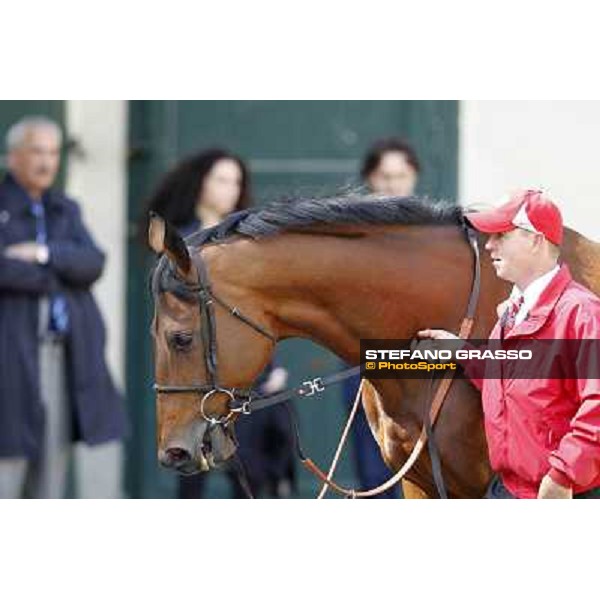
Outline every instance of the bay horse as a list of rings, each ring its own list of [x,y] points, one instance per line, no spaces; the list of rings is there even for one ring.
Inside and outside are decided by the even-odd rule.
[[[227,414],[232,390],[248,389],[270,360],[277,341],[294,337],[307,338],[327,347],[350,365],[358,365],[360,339],[412,339],[420,329],[437,328],[457,331],[465,312],[472,281],[473,256],[462,229],[462,209],[455,205],[410,198],[380,198],[358,197],[283,201],[231,218],[219,226],[196,233],[184,241],[162,218],[151,218],[149,244],[162,257],[153,273],[155,376],[162,389],[157,395],[157,441],[159,462],[186,474],[219,466],[235,452],[233,433],[229,427],[208,427]],[[483,495],[492,476],[488,460],[479,392],[466,380],[455,379],[440,412],[435,434],[449,498],[477,498]],[[431,398],[431,380],[373,380],[364,389],[363,404],[369,425],[390,470],[397,471],[408,457],[421,431],[424,410]],[[509,285],[497,278],[486,252],[481,255],[481,290],[471,338],[486,339],[497,318],[496,307],[509,293]],[[566,229],[562,255],[576,279],[598,294],[600,247],[574,231]],[[402,483],[406,498],[436,497],[430,457],[424,451]],[[208,329],[212,327],[216,342],[213,359],[219,366],[220,390],[199,401],[197,383],[207,384],[212,375],[207,364]],[[216,296],[224,301],[213,303],[214,322],[205,322],[197,291],[200,264]]]

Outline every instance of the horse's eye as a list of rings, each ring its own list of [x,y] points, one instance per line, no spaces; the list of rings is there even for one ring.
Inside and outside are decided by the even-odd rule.
[[[171,335],[169,340],[172,347],[176,350],[181,351],[185,351],[190,349],[192,345],[193,339],[193,334],[190,332],[176,332]]]

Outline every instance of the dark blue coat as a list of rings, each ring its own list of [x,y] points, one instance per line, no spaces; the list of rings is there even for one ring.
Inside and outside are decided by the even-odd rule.
[[[126,427],[123,399],[114,386],[105,361],[105,330],[101,315],[89,288],[101,276],[105,258],[83,225],[78,205],[58,192],[50,191],[44,198],[50,255],[50,264],[43,266],[3,257],[5,246],[35,239],[35,219],[25,193],[9,174],[0,185],[0,457],[24,456],[35,459],[41,448],[44,423],[44,412],[40,396],[38,337],[38,306],[40,297],[58,290],[66,299],[69,313],[70,331],[66,340],[67,379],[73,416],[74,441],[79,440],[94,444],[123,437]]]

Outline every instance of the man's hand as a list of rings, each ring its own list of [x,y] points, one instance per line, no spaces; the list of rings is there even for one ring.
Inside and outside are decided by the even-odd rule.
[[[542,480],[538,492],[538,499],[573,499],[573,492],[571,488],[565,487],[553,481],[553,480],[549,475],[545,475]]]
[[[4,253],[6,257],[31,263],[43,263],[44,254],[47,262],[47,246],[33,242],[23,242],[17,244],[11,245],[5,248]]]
[[[416,336],[422,339],[443,340],[459,340],[458,336],[455,335],[445,330],[439,329],[426,329],[418,331]]]

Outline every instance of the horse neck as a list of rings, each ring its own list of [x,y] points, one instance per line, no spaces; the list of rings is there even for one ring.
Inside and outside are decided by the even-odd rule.
[[[292,337],[308,338],[327,347],[348,362],[357,362],[360,338],[385,338],[410,339],[420,327],[442,327],[457,330],[466,307],[472,279],[471,253],[458,227],[386,226],[369,228],[358,237],[340,236],[323,233],[286,233],[256,241],[241,238],[228,244],[214,247],[207,257],[214,285],[239,303],[240,309],[268,320],[272,331],[281,339]]]

